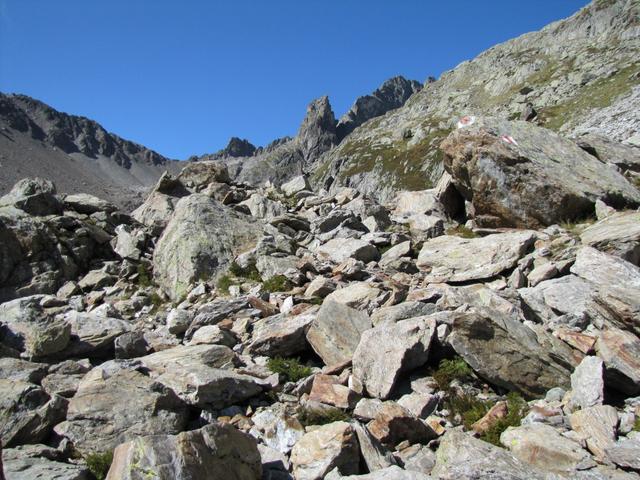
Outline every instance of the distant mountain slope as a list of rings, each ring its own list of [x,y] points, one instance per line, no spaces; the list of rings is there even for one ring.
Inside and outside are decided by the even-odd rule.
[[[0,194],[6,193],[16,181],[25,177],[43,177],[53,181],[60,191],[67,193],[90,192],[126,208],[141,201],[143,195],[156,181],[165,170],[175,172],[180,169],[180,163],[166,158],[155,152],[140,145],[123,139],[106,131],[101,125],[89,119],[60,112],[39,101],[23,95],[7,95],[0,93]]]
[[[388,200],[399,189],[417,190],[431,187],[442,174],[442,163],[438,147],[462,115],[491,115],[509,119],[519,118],[528,105],[539,113],[534,122],[569,136],[591,131],[602,133],[618,141],[627,141],[640,131],[640,0],[596,0],[566,20],[555,22],[538,32],[529,33],[489,49],[473,60],[464,62],[412,96],[404,106],[369,121],[357,128],[337,147],[320,158],[315,166],[314,180],[318,184],[336,188],[341,185],[354,187],[381,200]]]

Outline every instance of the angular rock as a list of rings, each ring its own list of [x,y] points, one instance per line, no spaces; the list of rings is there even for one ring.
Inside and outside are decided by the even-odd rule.
[[[425,474],[413,471],[407,471],[395,465],[393,465],[372,472],[367,474],[359,475],[340,476],[337,472],[336,475],[331,474],[326,477],[326,480],[431,480],[430,476]]]
[[[487,478],[494,480],[549,480],[548,474],[520,460],[505,450],[475,438],[469,434],[457,429],[447,431],[441,440],[440,446],[436,452],[436,464],[431,474],[434,478],[464,480],[475,480]]]
[[[325,365],[333,365],[343,363],[350,360],[360,340],[361,334],[372,326],[367,314],[336,302],[325,299],[315,319],[309,328],[306,336],[307,340],[314,350],[322,359]]]
[[[488,118],[479,118],[472,125],[454,131],[441,145],[444,155],[444,167],[451,174],[457,188],[464,197],[473,204],[477,223],[482,226],[502,226],[524,228],[537,228],[572,219],[583,218],[593,213],[595,201],[600,199],[616,207],[640,205],[640,193],[620,174],[582,150],[572,142],[548,130],[536,126],[528,122],[517,122]]]
[[[380,409],[372,421],[367,424],[367,428],[371,435],[388,448],[393,448],[402,441],[407,441],[412,444],[417,443],[425,444],[438,437],[434,430],[418,418],[411,414],[408,410],[394,402],[385,402]]]
[[[640,212],[636,211],[623,212],[615,213],[599,221],[582,231],[580,238],[583,244],[588,245],[602,251],[622,258],[636,265],[640,265]]]
[[[401,406],[405,408],[418,418],[425,419],[433,413],[436,409],[441,400],[441,396],[437,394],[422,394],[416,392],[404,395],[396,402]]]
[[[294,195],[299,192],[306,190],[310,190],[310,186],[306,176],[300,175],[281,185],[280,188],[285,195],[290,197]]]
[[[116,206],[109,202],[92,195],[84,193],[76,193],[78,194],[66,195],[63,201],[65,208],[73,210],[77,212],[89,215],[98,212],[112,212],[118,209]]]
[[[436,312],[436,308],[435,304],[431,304],[413,301],[407,301],[395,305],[378,309],[371,316],[372,325],[377,326],[386,323],[394,323],[398,321],[421,316],[429,315]]]
[[[146,476],[150,475],[159,480],[187,479],[236,480],[260,480],[262,473],[262,465],[260,455],[255,440],[228,424],[214,423],[199,429],[172,435],[159,435],[138,437],[115,448],[113,461],[106,480],[132,480],[141,478],[141,471]]]
[[[51,181],[39,178],[24,178],[16,183],[8,194],[0,198],[0,207],[4,206],[11,205],[31,215],[40,216],[56,214],[61,212],[62,206],[56,195],[56,187]]]
[[[410,256],[411,254],[411,244],[410,240],[405,242],[402,242],[392,247],[388,250],[382,254],[379,264],[383,267],[403,257]]]
[[[355,430],[348,422],[335,422],[321,427],[306,434],[297,442],[292,451],[290,459],[293,467],[293,474],[297,480],[321,480],[336,467],[342,475],[359,474],[359,447]]]
[[[323,96],[313,101],[308,105],[305,117],[299,129],[296,139],[305,160],[309,162],[314,160],[337,143],[336,130],[336,121],[327,96]]]
[[[396,462],[392,455],[373,437],[366,427],[357,422],[353,422],[353,426],[356,432],[362,457],[369,471],[374,472],[396,464]]]
[[[5,449],[3,453],[4,459],[4,470],[9,480],[87,480],[93,478],[86,466],[73,464],[64,462],[56,458],[48,458],[45,456],[40,456],[38,451],[31,451],[20,448],[13,449]],[[37,445],[33,447],[43,447],[42,450],[48,447]],[[2,462],[0,462],[0,472],[2,468]],[[0,478],[3,478],[1,472]]]
[[[336,263],[340,263],[350,259],[359,260],[366,263],[379,259],[380,255],[376,247],[365,241],[352,238],[335,238],[320,246],[316,249],[316,253],[329,259]]]
[[[187,408],[174,392],[140,372],[127,367],[124,363],[106,362],[90,371],[81,381],[75,396],[70,400],[66,420],[55,427],[55,432],[70,439],[75,449],[84,454],[107,451],[121,443],[142,435],[177,433],[185,428],[187,420]]]
[[[39,384],[42,379],[46,376],[48,368],[47,364],[39,363],[35,363],[14,358],[5,357],[0,359],[0,379],[25,382],[30,383]]]
[[[488,279],[514,267],[519,259],[523,256],[532,245],[536,238],[535,232],[527,231],[507,233],[489,235],[485,237],[468,239],[454,236],[442,236],[425,242],[418,257],[417,263],[418,267],[428,272],[427,280],[432,283],[445,282],[460,282],[472,280]]]
[[[22,381],[1,379],[0,384],[0,443],[6,447],[11,447],[27,443],[37,443],[45,440],[51,432],[53,427],[65,418],[66,408],[66,400],[56,396],[52,398],[39,386]]]
[[[345,409],[353,408],[360,397],[348,387],[340,384],[338,377],[320,374],[314,376],[310,394],[309,395],[309,400]]]
[[[260,233],[257,225],[246,220],[239,214],[202,194],[196,194],[179,200],[175,212],[159,240],[154,253],[154,277],[167,296],[173,300],[178,300],[187,293],[189,285],[197,280],[206,279],[220,275],[238,253],[249,249],[256,243]]]
[[[640,470],[640,440],[637,436],[632,439],[619,440],[614,446],[605,449],[606,457],[621,468],[627,469]]]
[[[428,360],[430,347],[435,334],[436,327],[435,320],[428,317],[419,317],[413,319],[403,320],[396,323],[383,324],[367,331],[363,332],[353,357],[353,376],[358,385],[362,386],[364,394],[382,399],[388,398],[394,387],[400,373],[419,367],[425,364]]]
[[[600,462],[606,458],[606,454],[605,450],[615,445],[618,421],[618,414],[614,407],[607,405],[600,405],[580,410],[570,415],[569,419],[571,427],[586,443],[587,447]]]
[[[211,161],[199,161],[197,162],[187,162],[185,166],[177,177],[177,181],[196,192],[203,191],[210,183],[228,183],[230,180],[227,168],[223,163]]]
[[[94,313],[85,314],[74,311],[71,311],[63,316],[64,322],[71,326],[71,336],[70,341],[61,354],[67,357],[98,357],[113,353],[115,339],[132,329],[129,323],[120,319],[100,316]]]
[[[333,301],[359,310],[366,309],[380,294],[380,290],[369,283],[365,282],[351,282],[346,286],[335,291],[326,297],[326,301]]]
[[[477,312],[463,313],[453,313],[452,331],[446,340],[454,349],[478,374],[492,383],[511,390],[516,389],[527,396],[534,397],[542,396],[548,390],[556,386],[568,387],[570,374],[573,370],[572,365],[557,354],[551,355],[545,343],[553,341],[551,336],[542,337],[540,341],[535,332],[525,326],[518,320],[508,315],[501,315],[494,311],[483,315]],[[519,365],[516,370],[512,365]]]
[[[306,334],[308,329],[317,316],[318,308],[314,308],[297,315],[283,314],[271,316],[259,321],[254,324],[251,343],[248,347],[248,351],[253,354],[271,356],[269,357],[281,356],[288,357],[300,353],[308,348],[308,344],[306,340]]]
[[[571,400],[572,403],[579,406],[583,409],[602,404],[604,400],[604,363],[600,357],[585,357],[581,363],[576,368],[571,376],[571,387],[572,391]]]
[[[579,443],[562,435],[554,428],[548,425],[540,423],[534,423],[518,427],[511,427],[501,434],[500,441],[514,455],[521,461],[543,470],[558,473],[569,473],[595,466],[595,463]]]
[[[257,378],[246,375],[239,374],[233,371],[235,356],[229,348],[219,345],[195,345],[191,346],[180,346],[154,353],[138,359],[149,371],[151,376],[158,382],[170,388],[182,399],[189,404],[203,408],[207,407],[217,409],[232,405],[247,399],[263,391],[263,389]]]
[[[617,329],[608,329],[601,333],[596,345],[596,349],[600,358],[604,361],[605,367],[605,384],[629,395],[637,395],[640,391],[640,339],[634,334]]]
[[[254,425],[250,433],[261,440],[267,446],[283,454],[288,454],[291,450],[305,433],[304,428],[297,419],[287,414],[283,409],[267,408],[258,412],[252,416],[252,421]]]
[[[310,282],[305,292],[305,297],[316,297],[323,298],[335,291],[336,287],[336,283],[332,280],[328,278],[321,276],[317,276],[314,280]]]

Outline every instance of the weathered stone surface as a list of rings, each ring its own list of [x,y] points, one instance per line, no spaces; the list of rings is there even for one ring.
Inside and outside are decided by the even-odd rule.
[[[336,263],[340,263],[350,258],[366,262],[380,259],[380,255],[376,247],[365,241],[352,238],[335,238],[318,247],[315,252],[321,256],[329,259]]]
[[[571,402],[579,406],[583,409],[597,405],[601,405],[604,400],[604,363],[600,357],[585,357],[581,363],[576,368],[571,376],[571,387],[572,391]]]
[[[411,443],[420,443],[425,444],[429,441],[437,437],[437,434],[426,424],[403,407],[394,402],[384,402],[380,409],[372,421],[367,424],[367,428],[371,435],[388,448],[393,448],[399,443],[406,440]]]
[[[620,174],[585,152],[572,142],[548,130],[536,126],[528,122],[513,122],[489,118],[476,119],[475,124],[454,131],[442,144],[445,169],[451,174],[458,189],[468,201],[472,202],[475,212],[476,222],[483,226],[507,226],[525,228],[535,228],[549,225],[570,219],[584,218],[593,212],[595,200],[602,199],[617,206],[637,206],[640,202],[640,193]]]
[[[372,313],[371,320],[373,325],[376,326],[386,323],[392,323],[407,319],[431,314],[435,312],[436,308],[435,304],[430,304],[413,301],[406,301],[392,306],[380,308]]]
[[[67,463],[55,458],[56,451],[43,445],[30,445],[26,448],[21,447],[10,449],[5,449],[2,453],[4,460],[4,469],[8,480],[90,480],[92,476],[86,466]],[[50,453],[54,453],[54,458],[46,458]],[[0,470],[2,467],[2,462],[0,462]],[[0,478],[3,478],[1,472],[0,473]]]
[[[207,478],[213,480],[260,480],[262,473],[262,463],[255,440],[230,425],[214,423],[200,429],[173,435],[159,435],[138,437],[115,448],[113,462],[106,478],[110,480],[132,480],[141,478],[141,472],[159,480],[183,480]]]
[[[327,95],[314,100],[307,106],[306,115],[298,131],[296,139],[304,159],[309,162],[314,160],[337,143],[336,130],[336,121]]]
[[[418,418],[425,419],[434,412],[440,402],[441,398],[440,394],[426,394],[414,392],[402,396],[398,401],[399,405],[405,408]]]
[[[237,344],[237,340],[231,332],[223,329],[216,325],[208,325],[201,327],[193,333],[187,345],[200,345],[204,344],[215,345],[220,345],[232,348]]]
[[[325,299],[316,318],[307,331],[307,340],[314,350],[323,360],[326,365],[333,365],[345,362],[351,359],[360,339],[361,334],[372,326],[367,314],[336,302]]]
[[[374,438],[365,426],[357,422],[353,422],[353,426],[356,432],[360,449],[361,455],[369,471],[373,472],[396,464],[396,462],[392,455]]]
[[[469,434],[456,429],[447,432],[442,438],[436,454],[436,464],[431,474],[435,478],[451,480],[476,480],[486,478],[490,478],[494,480],[548,480],[547,474],[531,465],[521,461],[505,450],[474,438]]]
[[[4,303],[0,305],[0,326],[2,334],[0,341],[5,345],[19,352],[26,358],[32,358],[45,357],[62,351],[69,344],[71,332],[71,326],[62,320],[53,318],[45,313],[41,305],[42,295],[25,297]]]
[[[333,406],[344,409],[352,408],[358,400],[359,396],[347,386],[340,384],[338,377],[320,374],[314,376],[310,394],[309,395],[309,400]]]
[[[435,283],[440,282],[458,282],[491,278],[515,266],[517,262],[532,245],[536,237],[535,233],[530,231],[523,231],[510,233],[495,234],[480,238],[467,239],[454,236],[442,236],[425,242],[418,257],[417,263],[418,267],[428,272],[428,280]]]
[[[150,372],[150,375],[158,382],[170,388],[182,399],[189,404],[200,407],[221,408],[237,403],[260,393],[263,389],[257,378],[246,375],[239,374],[233,371],[235,355],[229,348],[219,345],[195,345],[191,346],[180,346],[154,353],[138,359]]]
[[[310,190],[310,186],[306,177],[307,176],[300,175],[281,185],[280,188],[284,194],[288,196],[292,196],[299,192],[306,190]]]
[[[222,272],[238,253],[250,249],[257,241],[260,232],[257,225],[244,219],[241,215],[202,194],[196,194],[181,199],[176,206],[175,212],[159,240],[154,253],[154,277],[165,293],[173,300],[179,299],[187,293],[189,285],[197,280],[218,276]]]
[[[37,443],[46,439],[55,425],[64,419],[66,410],[66,401],[60,397],[51,397],[39,386],[22,381],[1,379],[0,384],[0,443],[6,447],[10,447],[27,443]]]
[[[321,276],[317,276],[314,280],[310,282],[305,292],[305,297],[318,297],[323,298],[335,291],[336,287],[336,283],[332,280],[328,278]]]
[[[227,167],[223,163],[211,161],[199,161],[197,162],[187,162],[177,178],[180,183],[194,191],[198,192],[204,189],[210,184],[214,182],[221,183],[228,183],[230,179]]]
[[[5,357],[0,359],[0,379],[18,381],[37,384],[47,375],[48,365],[41,363],[36,363],[14,358]]]
[[[411,256],[411,241],[406,241],[398,244],[392,247],[388,250],[382,254],[379,264],[383,267],[403,257]]]
[[[600,405],[580,410],[570,415],[569,419],[571,427],[586,443],[588,449],[592,452],[595,457],[601,461],[606,458],[606,454],[605,450],[615,445],[618,420],[618,415],[614,407],[607,405]]]
[[[627,469],[640,470],[640,439],[636,436],[631,439],[620,440],[611,447],[605,449],[605,451],[607,458],[620,467]]]
[[[380,295],[380,290],[371,284],[366,282],[351,282],[350,284],[333,292],[326,297],[326,301],[333,301],[359,310],[364,309]]]
[[[595,133],[587,133],[574,139],[577,145],[588,153],[594,156],[603,162],[612,164],[623,170],[629,170],[640,171],[640,149],[615,141],[611,137]]]
[[[64,315],[64,322],[71,326],[71,337],[69,343],[62,353],[65,357],[84,357],[103,356],[113,352],[115,339],[132,329],[129,323],[120,319],[100,316],[93,313],[88,314],[71,311]]]
[[[174,392],[138,371],[127,367],[125,363],[111,361],[94,368],[81,381],[76,394],[70,401],[66,420],[55,427],[55,432],[70,439],[77,450],[84,454],[109,450],[121,443],[130,440],[139,435],[178,433],[184,429],[187,419],[187,408]]]
[[[372,472],[367,474],[359,475],[341,476],[338,474],[334,475],[332,474],[326,477],[326,480],[431,480],[431,476],[415,471],[407,471],[395,465],[393,465]]]
[[[359,474],[359,447],[356,434],[352,426],[345,422],[335,422],[321,427],[304,435],[293,448],[290,459],[293,466],[293,474],[297,480],[322,480],[326,474],[336,467],[342,475]]]
[[[583,244],[591,246],[605,252],[622,258],[636,265],[640,264],[640,212],[636,211],[623,212],[615,213],[599,221],[593,225],[587,228],[580,234],[580,238]]]
[[[254,324],[251,344],[248,347],[248,351],[255,354],[270,356],[283,356],[288,357],[304,351],[308,346],[306,339],[306,334],[309,327],[316,318],[318,311],[317,307],[306,311],[299,315],[281,314],[268,317],[259,321]]]
[[[304,428],[296,418],[291,416],[281,409],[269,408],[259,411],[251,417],[254,425],[250,433],[261,440],[264,444],[284,454],[288,454],[291,450],[305,433]]]
[[[16,183],[8,194],[0,198],[0,207],[4,206],[11,205],[31,215],[39,216],[60,213],[62,206],[56,195],[56,190],[55,186],[51,181],[39,178],[24,178]]]
[[[64,206],[65,208],[73,210],[77,212],[90,215],[94,213],[102,211],[107,212],[112,212],[118,209],[116,206],[109,202],[92,195],[84,193],[78,193],[76,194],[66,195],[63,200]]]
[[[509,427],[500,437],[501,443],[507,448],[521,461],[543,470],[559,473],[568,473],[594,466],[596,464],[580,444],[562,435],[553,427],[540,423],[533,423],[519,427]]]
[[[427,362],[431,343],[435,334],[436,325],[435,320],[428,317],[420,317],[412,319],[404,320],[394,323],[382,324],[372,329],[363,332],[353,357],[353,376],[357,383],[363,387],[363,391],[370,396],[385,399],[391,394],[400,373],[422,366]]]
[[[630,395],[637,395],[640,391],[640,339],[632,333],[623,331],[618,329],[608,329],[601,333],[596,344],[596,349],[599,355],[603,360],[606,368],[605,373],[605,381],[606,385],[611,386]]]
[[[557,355],[550,355],[546,345],[540,342],[535,332],[522,324],[519,320],[507,315],[500,315],[495,311],[483,315],[477,312],[463,313],[453,313],[453,322],[452,331],[447,340],[459,355],[480,375],[492,383],[511,390],[515,388],[527,396],[542,396],[548,389],[558,386],[568,387],[570,374],[574,368]],[[551,342],[551,338],[547,335],[543,340]],[[517,363],[518,369],[512,368]]]

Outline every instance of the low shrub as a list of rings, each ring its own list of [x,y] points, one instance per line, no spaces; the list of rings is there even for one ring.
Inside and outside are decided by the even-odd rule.
[[[263,282],[263,287],[266,292],[282,292],[290,290],[292,287],[291,282],[283,275],[276,275],[268,279]]]
[[[90,454],[85,457],[85,461],[90,472],[98,480],[104,480],[106,477],[113,460],[113,451],[98,453],[100,452],[95,452]]]
[[[523,418],[528,413],[528,406],[525,400],[516,392],[510,392],[507,396],[508,413],[505,417],[497,420],[480,438],[485,441],[497,446],[502,447],[500,440],[500,436],[507,428],[519,426]]]
[[[229,275],[222,275],[218,280],[216,284],[216,286],[220,293],[224,294],[225,295],[229,295],[229,289],[234,283],[232,279]]]
[[[438,384],[439,388],[444,391],[447,391],[451,382],[456,379],[462,381],[473,378],[473,371],[469,366],[462,358],[458,356],[452,359],[444,359],[440,362],[437,370],[432,375]]]
[[[269,359],[267,366],[273,372],[282,376],[285,382],[296,382],[301,379],[309,376],[312,372],[311,368],[302,364],[298,358],[288,358],[276,357]]]
[[[462,238],[479,238],[480,236],[471,229],[463,225],[458,225],[460,226],[452,227],[448,228],[445,233],[448,235],[461,237]]]
[[[300,407],[297,412],[297,418],[303,426],[318,425],[324,425],[340,421],[346,421],[350,420],[349,414],[337,408],[323,409],[312,409],[304,407]]]

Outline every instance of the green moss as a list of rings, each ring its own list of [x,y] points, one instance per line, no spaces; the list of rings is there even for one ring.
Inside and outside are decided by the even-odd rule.
[[[282,292],[290,290],[292,286],[290,281],[283,275],[276,275],[268,279],[263,282],[263,289],[267,292]]]
[[[267,365],[272,372],[279,374],[285,382],[296,382],[301,379],[308,377],[312,372],[311,368],[304,365],[296,358],[289,358],[276,357],[269,359]]]
[[[303,407],[300,407],[297,412],[297,418],[303,426],[318,425],[323,425],[341,421],[346,421],[350,420],[349,414],[337,408],[325,409],[311,409]]]
[[[636,416],[633,429],[635,431],[639,431],[640,433],[640,416]]]
[[[243,278],[257,282],[261,282],[262,279],[258,270],[256,266],[255,262],[252,262],[245,268],[240,267],[240,265],[234,261],[229,268],[229,272],[236,277]]]
[[[462,238],[479,238],[479,235],[469,228],[463,225],[458,225],[460,226],[452,227],[448,228],[445,233],[448,235],[461,237]]]
[[[456,379],[462,381],[473,378],[473,371],[465,361],[460,357],[456,357],[452,359],[443,359],[440,363],[438,368],[432,375],[441,390],[447,391],[451,382]]]
[[[85,461],[90,472],[98,480],[104,480],[106,477],[113,460],[113,451],[100,453],[96,452],[90,454],[85,457]]]

